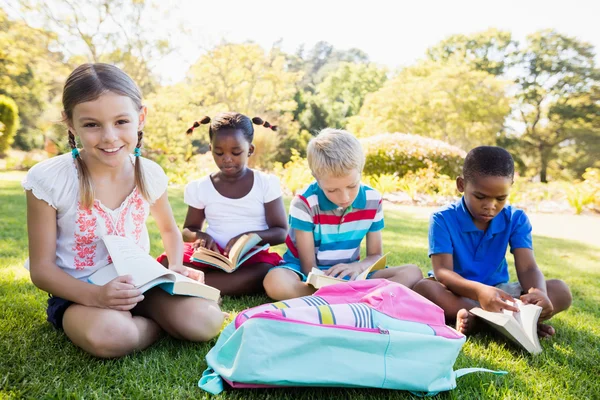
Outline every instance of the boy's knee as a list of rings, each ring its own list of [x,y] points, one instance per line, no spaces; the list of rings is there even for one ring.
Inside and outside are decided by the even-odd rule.
[[[548,280],[546,283],[547,287],[548,295],[551,300],[554,310],[553,314],[556,314],[567,309],[571,306],[572,300],[572,295],[569,287],[564,281],[560,280]]]
[[[85,340],[87,345],[85,350],[96,357],[107,358],[119,357],[130,353],[136,349],[139,343],[139,332],[132,320],[128,321],[122,321],[111,323],[106,323],[100,326],[93,326],[85,333]]]
[[[274,300],[285,300],[294,297],[294,286],[300,282],[296,282],[288,278],[286,270],[278,268],[268,272],[263,281],[263,286],[268,297]]]
[[[410,281],[412,284],[408,287],[412,287],[411,288],[423,279],[423,274],[419,267],[417,265],[413,264],[407,264],[409,265],[405,265],[405,269],[407,277]]]
[[[420,281],[424,277],[421,271],[415,264],[408,264],[400,266],[384,269],[380,275],[376,275],[373,277],[382,277],[398,283],[400,283],[409,288],[412,289],[416,283]]]
[[[432,298],[436,290],[439,286],[439,282],[429,279],[425,278],[420,280],[413,286],[412,290],[424,297],[430,299]]]

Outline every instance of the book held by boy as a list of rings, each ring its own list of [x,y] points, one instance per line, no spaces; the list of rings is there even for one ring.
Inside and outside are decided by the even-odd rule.
[[[191,261],[205,263],[219,268],[228,273],[235,271],[238,267],[254,255],[270,247],[268,243],[262,246],[256,246],[263,240],[260,236],[254,233],[241,235],[231,249],[227,257],[218,252],[213,251],[203,247],[198,248],[191,257]]]
[[[480,318],[489,325],[506,337],[532,354],[538,354],[542,352],[542,348],[540,344],[537,332],[537,324],[542,308],[533,304],[523,304],[520,300],[516,300],[512,305],[516,306],[520,312],[515,312],[504,310],[501,312],[494,312],[486,311],[478,307],[471,309],[470,312]]]
[[[134,286],[144,292],[156,286],[173,295],[185,295],[205,298],[217,302],[221,294],[219,290],[182,275],[166,268],[135,244],[131,239],[119,236],[106,235],[102,238],[107,248],[113,263],[98,270],[88,278],[89,282],[100,286],[104,285],[119,276],[132,275]]]
[[[307,283],[314,287],[318,289],[327,286],[337,284],[343,282],[348,282],[348,280],[340,278],[330,276],[326,275],[323,271],[317,268],[312,268],[312,269],[307,278]],[[379,270],[385,269],[387,264],[386,259],[387,253],[386,253],[370,266],[357,276],[355,280],[363,280],[367,279],[368,275],[372,272]]]

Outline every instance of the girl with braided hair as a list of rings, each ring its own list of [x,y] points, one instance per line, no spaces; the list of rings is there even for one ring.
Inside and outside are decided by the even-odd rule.
[[[197,247],[204,247],[227,255],[237,239],[244,234],[255,233],[262,238],[261,244],[277,245],[284,242],[287,231],[287,220],[279,181],[276,176],[250,169],[247,164],[255,149],[252,143],[254,134],[253,123],[275,131],[277,127],[257,117],[251,119],[237,112],[219,113],[215,118],[206,117],[194,123],[187,133],[191,134],[195,129],[205,124],[209,124],[210,149],[219,171],[189,183],[185,188],[184,201],[189,206],[183,229],[184,247],[184,265],[203,270],[206,284],[218,288],[224,295],[238,295],[264,292],[262,282],[269,269],[280,263],[281,258],[277,253],[264,250],[251,257],[232,273],[228,273],[204,263],[191,261],[191,257]],[[157,259],[165,265],[169,265],[171,255],[164,254]],[[202,227],[206,221],[208,226],[204,232]]]
[[[38,164],[31,169],[22,183],[27,197],[29,252],[28,265],[33,283],[50,294],[47,311],[48,319],[57,329],[62,329],[75,345],[98,357],[119,357],[152,344],[163,330],[177,338],[194,341],[206,341],[218,335],[224,317],[216,302],[194,297],[172,296],[157,287],[143,293],[134,287],[131,276],[118,277],[101,287],[87,282],[87,278],[97,270],[112,262],[101,238],[105,235],[117,235],[130,238],[145,251],[149,251],[150,243],[145,222],[150,212],[156,220],[166,252],[173,261],[167,267],[192,278],[202,280],[202,273],[182,266],[183,243],[167,197],[167,177],[159,165],[140,156],[147,109],[142,104],[141,93],[131,78],[118,68],[107,64],[84,64],[75,69],[67,79],[63,93],[63,118],[67,126],[71,153],[55,157]]]

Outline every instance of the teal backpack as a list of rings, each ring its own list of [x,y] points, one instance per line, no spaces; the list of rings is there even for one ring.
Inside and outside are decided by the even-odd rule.
[[[198,383],[199,387],[212,394],[221,393],[225,381],[233,388],[258,388],[300,386],[383,388],[405,390],[421,395],[432,395],[455,388],[457,378],[470,372],[485,371],[503,375],[507,372],[473,368],[453,370],[453,366],[466,337],[445,324],[443,310],[433,303],[402,285],[382,279],[373,279],[343,283],[322,288],[310,296],[262,305],[243,311],[223,330],[216,344],[206,356],[208,368]]]

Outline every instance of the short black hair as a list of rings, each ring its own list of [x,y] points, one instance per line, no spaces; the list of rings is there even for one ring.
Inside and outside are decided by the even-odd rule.
[[[514,178],[514,161],[510,153],[503,148],[494,146],[480,146],[470,150],[465,159],[463,166],[463,176],[466,181],[472,181],[477,177],[493,176],[510,178],[512,182]]]

